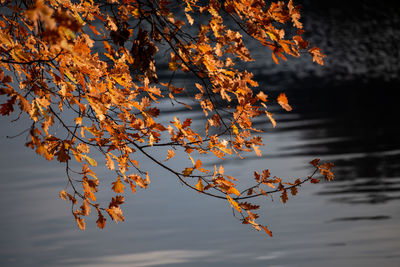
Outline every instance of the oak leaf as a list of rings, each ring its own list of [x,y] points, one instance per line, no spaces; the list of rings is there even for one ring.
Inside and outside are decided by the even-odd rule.
[[[122,210],[118,207],[113,206],[107,209],[106,210],[108,214],[109,214],[113,221],[114,220],[117,224],[118,222],[119,221],[124,221],[125,219],[123,215]]]
[[[281,106],[281,107],[287,111],[291,111],[292,109],[293,108],[289,105],[288,100],[285,94],[286,93],[282,93],[278,96],[277,100],[278,102]]]
[[[117,193],[121,193],[121,195],[124,191],[125,186],[126,185],[122,184],[120,177],[119,178],[118,176],[117,181],[116,181],[112,183],[113,185],[112,189]]]

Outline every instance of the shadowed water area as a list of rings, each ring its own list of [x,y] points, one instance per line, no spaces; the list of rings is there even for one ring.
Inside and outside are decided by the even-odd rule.
[[[7,266],[378,266],[400,266],[400,129],[396,93],[400,86],[400,27],[400,7],[393,1],[325,1],[303,0],[303,22],[311,42],[321,48],[328,57],[324,67],[313,64],[308,56],[275,65],[268,51],[255,46],[254,57],[257,61],[247,66],[254,73],[262,88],[272,99],[284,90],[293,108],[293,112],[281,112],[277,106],[270,108],[278,122],[276,129],[264,118],[257,121],[256,126],[265,130],[263,156],[248,155],[245,161],[231,158],[223,162],[226,170],[243,179],[252,178],[252,170],[269,168],[272,174],[282,177],[305,177],[311,173],[306,163],[317,157],[335,163],[335,182],[314,185],[308,184],[301,187],[298,194],[283,205],[277,196],[257,201],[264,206],[260,213],[260,222],[267,224],[274,234],[274,238],[268,238],[235,220],[230,209],[224,201],[204,197],[181,186],[175,177],[145,160],[142,166],[152,171],[152,182],[148,190],[139,190],[135,196],[128,196],[123,208],[126,221],[117,225],[108,218],[105,230],[96,229],[94,216],[87,223],[87,230],[82,232],[76,227],[68,204],[58,198],[58,192],[64,188],[66,181],[63,166],[54,162],[47,162],[23,146],[25,137],[6,139],[26,127],[26,121],[18,121],[10,128],[10,118],[0,118],[0,202],[3,206],[0,223],[0,266]],[[175,115],[181,118],[192,117],[198,125],[202,124],[200,111],[164,104],[160,120],[168,120]],[[109,188],[113,179],[108,172],[99,170],[105,184],[99,194],[105,202],[113,195]],[[186,158],[178,156],[169,166],[181,169]],[[155,152],[162,158],[166,158],[166,150],[160,149]],[[208,164],[223,163],[208,158]],[[178,77],[183,84],[192,82]]]

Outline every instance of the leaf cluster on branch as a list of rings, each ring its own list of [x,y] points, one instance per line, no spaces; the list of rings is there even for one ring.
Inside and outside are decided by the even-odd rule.
[[[289,56],[298,57],[303,53],[310,53],[314,62],[323,65],[324,56],[318,47],[309,47],[309,42],[303,39],[303,26],[300,20],[300,7],[289,1],[239,0],[235,1],[165,0],[35,0],[1,0],[0,31],[0,94],[6,97],[0,111],[5,116],[16,113],[18,118],[25,113],[32,122],[29,128],[29,141],[25,144],[48,160],[56,160],[66,165],[67,187],[58,194],[63,199],[71,202],[73,215],[80,229],[85,229],[85,217],[94,212],[98,217],[97,222],[98,228],[105,228],[107,216],[117,223],[124,220],[121,206],[128,189],[134,194],[137,188],[147,188],[150,183],[150,174],[137,159],[138,153],[172,173],[186,186],[202,194],[226,200],[242,222],[272,235],[267,227],[256,222],[258,206],[244,200],[277,192],[284,203],[288,200],[288,192],[296,196],[298,186],[308,181],[319,182],[314,176],[318,171],[328,180],[333,179],[332,164],[311,161],[316,171],[308,177],[288,183],[277,177],[270,177],[270,171],[254,172],[254,185],[240,190],[240,178],[227,175],[223,167],[205,168],[199,158],[200,154],[212,154],[221,159],[234,153],[241,158],[243,153],[253,151],[260,156],[263,142],[253,124],[255,118],[265,115],[275,128],[276,122],[267,105],[271,101],[264,92],[256,89],[258,85],[250,71],[240,69],[240,62],[254,61],[245,43],[245,39],[253,39],[272,53],[272,60],[278,64]],[[174,105],[182,105],[190,110],[192,104],[184,103],[181,96],[185,94],[200,106],[207,121],[201,130],[193,127],[191,118],[175,118],[167,123],[159,122],[160,102],[167,98]],[[104,156],[107,168],[114,173],[114,181],[108,181],[96,176],[97,162],[92,154],[96,150]],[[96,196],[100,183],[109,183],[115,195],[107,205],[99,203]],[[175,155],[175,151],[186,154],[193,163],[179,170],[169,167],[168,163]],[[176,74],[187,74],[193,79],[193,85],[183,88],[174,83]],[[275,101],[287,111],[292,110],[285,93],[281,93]],[[154,152],[154,147],[170,147],[164,158]],[[166,80],[159,77],[167,67],[171,78]],[[81,167],[78,171],[72,167],[72,160],[80,163]]]

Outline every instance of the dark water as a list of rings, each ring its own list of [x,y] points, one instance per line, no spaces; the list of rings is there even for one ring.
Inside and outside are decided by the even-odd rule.
[[[84,233],[78,230],[69,211],[70,207],[56,196],[65,186],[64,168],[58,164],[44,161],[22,146],[24,138],[8,139],[4,136],[16,134],[25,127],[23,120],[10,127],[9,119],[0,118],[0,202],[2,206],[0,225],[0,266],[322,266],[400,266],[400,131],[397,93],[399,89],[400,17],[398,3],[389,1],[302,1],[306,27],[309,31],[311,40],[329,56],[323,68],[309,62],[310,58],[295,60],[276,66],[271,63],[270,55],[263,50],[256,50],[258,62],[248,67],[256,73],[261,88],[274,97],[284,90],[295,110],[287,114],[274,109],[279,126],[274,129],[264,119],[256,125],[266,130],[262,157],[248,156],[246,161],[231,159],[224,162],[225,169],[242,178],[251,177],[250,169],[270,168],[272,173],[284,177],[304,177],[310,173],[306,163],[315,157],[335,162],[335,182],[303,186],[297,196],[284,205],[278,200],[258,200],[264,205],[260,220],[272,229],[275,238],[265,238],[263,234],[252,231],[235,220],[225,202],[202,197],[182,187],[174,177],[148,162],[143,162],[143,167],[151,169],[153,174],[150,188],[128,197],[124,209],[126,222],[117,225],[109,223],[105,230],[95,228],[95,218],[88,222],[88,228]],[[170,116],[199,117],[198,111],[178,111],[175,106],[171,113],[164,113],[162,119],[169,120]],[[113,195],[107,187],[113,182],[106,172],[101,172],[105,185],[100,193],[106,201]],[[179,168],[186,158],[178,157],[170,166]],[[167,151],[158,150],[161,156]]]

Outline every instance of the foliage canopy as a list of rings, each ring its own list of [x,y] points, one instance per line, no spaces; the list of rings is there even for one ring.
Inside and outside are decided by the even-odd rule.
[[[226,200],[243,223],[272,235],[267,227],[256,222],[258,206],[244,200],[277,192],[285,203],[289,194],[296,195],[298,187],[307,181],[319,182],[314,176],[318,171],[329,180],[333,179],[332,164],[313,160],[314,174],[288,183],[275,176],[271,177],[269,170],[254,173],[254,185],[239,191],[239,178],[227,175],[222,166],[206,169],[199,158],[199,154],[212,154],[222,159],[227,155],[234,154],[241,158],[243,153],[253,151],[260,156],[263,142],[252,122],[257,117],[265,115],[275,128],[276,123],[267,106],[268,96],[262,91],[254,89],[259,85],[253,78],[253,74],[240,68],[240,62],[254,61],[244,42],[243,34],[272,51],[272,60],[278,64],[288,56],[299,57],[302,52],[309,53],[315,62],[322,65],[324,57],[319,48],[309,46],[309,42],[303,39],[303,26],[300,20],[300,8],[291,2],[255,0],[200,1],[196,0],[108,0],[104,1],[82,0],[21,0],[15,1],[1,0],[0,31],[0,94],[6,97],[0,111],[5,116],[16,113],[18,117],[26,113],[32,123],[28,129],[30,140],[25,144],[48,160],[56,160],[66,165],[68,187],[59,194],[61,198],[71,202],[73,215],[80,229],[85,229],[84,217],[94,212],[98,217],[97,222],[98,228],[105,228],[107,216],[116,222],[125,221],[121,208],[127,191],[135,192],[137,187],[147,188],[150,182],[150,173],[143,169],[136,155],[141,154],[175,175],[183,184],[199,193]],[[178,96],[186,92],[201,107],[207,120],[202,129],[194,129],[191,118],[175,118],[166,124],[158,121],[160,100],[168,99],[174,104],[190,109],[190,105],[183,102]],[[105,207],[98,202],[96,195],[101,178],[97,177],[95,171],[97,164],[92,151],[98,150],[105,158],[107,168],[114,173],[114,180],[110,183],[115,195]],[[193,164],[178,170],[170,168],[167,161],[174,157],[175,151],[187,154]],[[174,85],[175,74],[189,74],[194,85],[184,88]],[[275,101],[287,111],[292,111],[286,95],[282,93]],[[154,154],[150,148],[163,146],[170,148],[164,157]],[[161,81],[158,74],[168,68],[170,81]],[[74,160],[82,165],[79,170],[73,169],[70,163]]]

